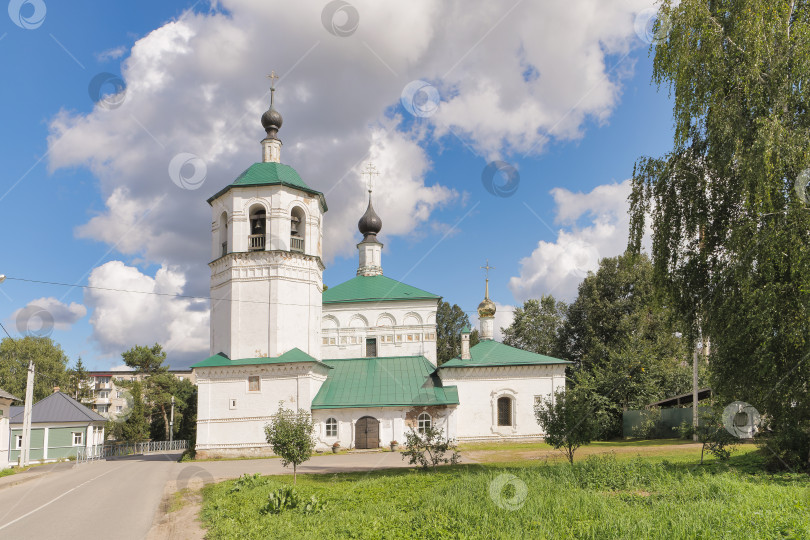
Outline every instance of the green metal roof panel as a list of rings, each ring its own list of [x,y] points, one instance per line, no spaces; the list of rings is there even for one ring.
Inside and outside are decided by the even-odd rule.
[[[364,302],[415,299],[440,299],[441,297],[382,275],[375,276],[358,276],[348,281],[327,289],[323,293],[322,300],[324,304],[333,303]]]
[[[439,368],[461,367],[459,368],[474,367],[503,366],[518,365],[570,364],[572,362],[523,350],[492,340],[484,340],[470,348],[470,360],[461,360],[458,356],[442,364]]]
[[[323,360],[325,364],[333,368],[312,403],[311,409],[319,409],[431,405],[451,405],[459,403],[456,387],[444,387],[435,372],[434,366],[423,356],[409,356],[405,357],[385,357]]]
[[[325,364],[297,348],[294,348],[277,357],[273,358],[261,357],[263,358],[247,358],[230,360],[224,353],[219,353],[191,366],[192,368],[215,367],[249,365],[271,364],[305,362],[312,362],[327,367]]]
[[[292,167],[284,164],[272,162],[260,162],[252,165],[238,176],[234,182],[224,188],[208,199],[208,204],[233,187],[244,187],[274,185],[281,185],[295,188],[319,197],[323,211],[327,210],[325,199],[322,193],[309,187]]]

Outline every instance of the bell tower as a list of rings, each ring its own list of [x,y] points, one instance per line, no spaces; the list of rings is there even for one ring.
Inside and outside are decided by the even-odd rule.
[[[270,108],[260,116],[266,136],[261,142],[262,161],[254,164],[208,200],[213,212],[212,233],[210,345],[212,354],[223,353],[232,360],[251,358],[276,357],[296,347],[314,358],[320,358],[322,296],[322,243],[323,215],[327,210],[324,194],[309,187],[292,167],[281,163],[281,141],[277,136],[283,120],[274,105],[275,81],[278,77],[272,72]]]

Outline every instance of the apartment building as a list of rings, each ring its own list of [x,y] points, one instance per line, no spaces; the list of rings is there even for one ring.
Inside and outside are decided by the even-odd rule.
[[[131,397],[126,388],[116,382],[124,381],[143,380],[147,375],[125,370],[110,370],[108,371],[90,371],[84,384],[90,391],[90,396],[82,400],[83,403],[99,414],[110,419],[114,419],[126,413],[131,404]],[[196,385],[196,378],[192,370],[168,370],[171,374],[179,380],[189,380]]]

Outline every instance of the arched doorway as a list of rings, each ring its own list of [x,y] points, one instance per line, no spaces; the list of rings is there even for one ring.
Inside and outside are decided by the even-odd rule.
[[[355,427],[355,447],[358,449],[366,449],[379,448],[379,420],[369,416],[364,416],[357,421]]]

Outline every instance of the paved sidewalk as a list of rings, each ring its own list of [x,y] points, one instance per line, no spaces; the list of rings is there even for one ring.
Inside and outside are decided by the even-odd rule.
[[[31,480],[56,472],[70,470],[75,466],[75,462],[64,462],[33,466],[24,471],[11,475],[0,477],[0,490],[18,485]]]

